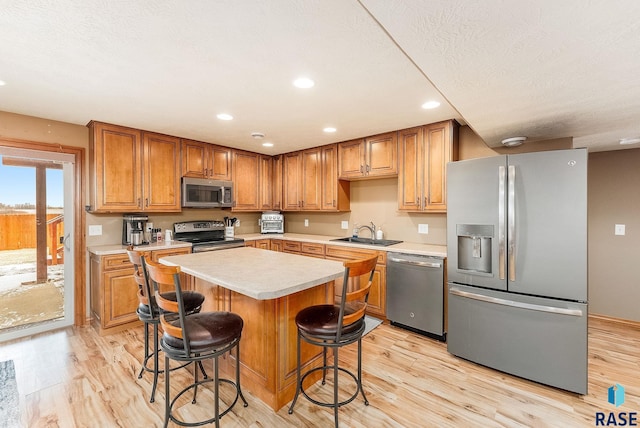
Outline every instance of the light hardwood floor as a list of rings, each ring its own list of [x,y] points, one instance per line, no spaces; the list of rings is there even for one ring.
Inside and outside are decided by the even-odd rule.
[[[371,405],[365,407],[360,397],[340,410],[340,427],[426,427],[559,426],[564,427],[595,426],[595,412],[640,412],[640,330],[631,326],[592,318],[589,322],[589,394],[581,396],[513,377],[457,358],[447,353],[445,344],[384,324],[365,337],[363,345],[364,387]],[[23,427],[150,427],[163,426],[164,382],[160,381],[155,403],[148,403],[151,376],[147,372],[141,380],[136,379],[142,354],[142,327],[103,337],[98,336],[91,327],[72,328],[0,344],[0,361],[13,359],[15,363]],[[332,426],[332,410],[319,408],[301,397],[293,415],[288,415],[286,406],[276,413],[244,390],[250,407],[237,406],[220,421],[223,427],[317,427]],[[607,389],[617,382],[626,388],[626,402],[617,408],[607,402]],[[191,375],[185,368],[172,373],[172,386],[189,380]],[[355,358],[355,346],[341,351],[341,361],[352,368]],[[198,416],[199,409],[189,403],[184,406]],[[207,402],[204,393],[199,400],[199,406]]]

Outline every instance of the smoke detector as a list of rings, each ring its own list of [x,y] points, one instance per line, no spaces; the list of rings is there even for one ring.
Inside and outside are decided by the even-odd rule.
[[[507,138],[502,140],[501,142],[504,146],[509,147],[513,147],[518,146],[524,143],[527,139],[527,137],[510,137],[512,138]]]

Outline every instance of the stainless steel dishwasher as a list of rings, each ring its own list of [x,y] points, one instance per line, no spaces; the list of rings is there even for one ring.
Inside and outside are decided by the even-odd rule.
[[[444,328],[444,258],[437,257],[398,253],[388,253],[387,264],[387,288],[386,299],[387,317],[392,324],[444,341],[447,337]]]

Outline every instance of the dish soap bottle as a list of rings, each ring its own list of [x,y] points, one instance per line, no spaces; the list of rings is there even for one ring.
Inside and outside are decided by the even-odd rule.
[[[379,226],[376,232],[376,239],[378,240],[382,240],[384,237],[384,235],[382,230]]]

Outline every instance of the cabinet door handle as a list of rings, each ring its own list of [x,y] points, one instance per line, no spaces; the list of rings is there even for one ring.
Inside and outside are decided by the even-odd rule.
[[[332,205],[334,208],[336,206],[336,202],[334,198],[333,200]]]
[[[370,169],[370,165],[367,164],[366,167],[366,171],[367,175],[369,173],[371,168]]]
[[[364,166],[362,165],[360,165],[360,172],[363,173],[364,173]]]
[[[204,173],[204,175],[206,178],[209,177],[209,172],[208,168],[205,168]]]
[[[137,201],[137,207],[142,208],[141,199],[142,198],[138,198]]]
[[[145,198],[145,206],[148,207],[149,207],[149,202],[148,198]]]

